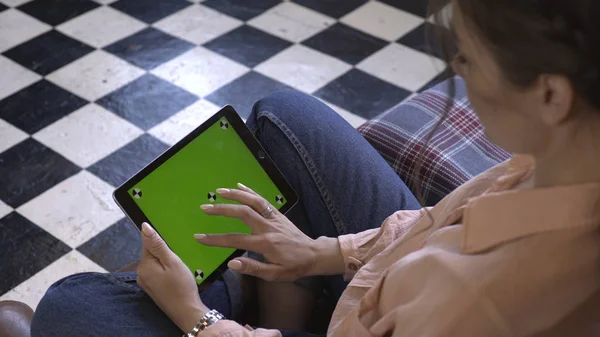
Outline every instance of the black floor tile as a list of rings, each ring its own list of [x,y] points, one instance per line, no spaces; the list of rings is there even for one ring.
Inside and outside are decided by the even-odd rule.
[[[267,10],[281,2],[281,0],[254,0],[250,1],[246,0],[209,0],[202,2],[202,5],[212,8],[228,15],[239,19],[243,21],[249,20],[263,13]]]
[[[198,100],[198,97],[151,74],[146,74],[133,82],[111,93],[97,101],[98,104],[130,121],[139,127],[146,130],[151,128]]]
[[[181,10],[191,5],[191,3],[185,0],[120,0],[113,3],[110,6],[128,14],[129,15],[148,23],[152,23]]]
[[[448,67],[446,70],[437,75],[437,76],[428,83],[418,90],[419,93],[427,90],[446,80],[451,77],[455,75],[454,70],[453,72],[452,68]]]
[[[79,172],[80,168],[63,157],[31,138],[29,138],[24,141],[12,147],[4,152],[0,153],[0,193],[0,199],[13,208],[17,208],[65,179]]]
[[[9,8],[10,7],[5,6],[5,5],[0,3],[0,12],[1,12]]]
[[[410,92],[395,86],[356,69],[354,69],[338,78],[316,92],[314,95],[365,118],[370,119],[374,117],[401,102],[411,94]]]
[[[154,68],[176,57],[193,48],[194,45],[162,32],[153,28],[148,28],[104,48],[107,51],[126,60],[135,65],[144,69],[149,70]]]
[[[205,44],[205,47],[216,52],[245,65],[249,67],[253,67],[259,64],[288,47],[292,44],[291,43],[250,26],[244,25]]]
[[[50,31],[13,48],[2,54],[29,69],[42,75],[46,75],[56,70],[93,51],[93,48],[79,41],[73,39],[54,30]]]
[[[71,250],[68,246],[51,235],[16,212],[13,212],[0,219],[0,256],[2,256],[2,263],[0,263],[0,296],[29,278]]]
[[[387,42],[359,31],[341,23],[337,23],[327,29],[303,42],[302,44],[337,58],[354,65],[376,52],[388,44]]]
[[[249,116],[253,104],[259,99],[274,91],[292,89],[286,85],[266,77],[255,72],[250,72],[228,84],[206,97],[206,99],[219,106],[232,105],[241,116],[245,118]]]
[[[335,18],[339,18],[353,11],[367,2],[367,0],[301,0],[292,0],[295,2],[309,8]]]
[[[141,249],[141,244],[140,233],[135,229],[133,224],[126,218],[124,218],[102,232],[76,249],[105,269],[111,272],[115,271],[140,259]]]
[[[430,23],[425,23],[400,38],[396,41],[401,44],[439,58],[443,60],[444,56],[442,46],[445,43],[452,43],[452,39],[450,37],[451,32],[447,29],[436,28],[436,26]],[[450,47],[448,52],[451,57],[456,51],[456,47],[449,45]]]
[[[17,127],[26,132],[32,134],[87,104],[87,101],[45,80],[41,80],[0,101],[0,117]]]
[[[379,0],[382,2],[411,13],[422,17],[426,17],[428,12],[428,1],[414,0]]]
[[[87,171],[91,172],[113,186],[118,187],[166,150],[168,146],[148,134],[144,134],[135,140],[109,155],[87,169]]]
[[[19,10],[28,14],[44,22],[54,26],[58,25],[66,21],[76,17],[101,5],[90,0],[33,0],[35,1],[28,2],[18,7]]]
[[[427,54],[435,56],[443,60],[443,53],[440,44],[437,40],[435,26],[430,23],[424,23],[415,29],[400,38],[397,42],[401,44],[412,48]]]

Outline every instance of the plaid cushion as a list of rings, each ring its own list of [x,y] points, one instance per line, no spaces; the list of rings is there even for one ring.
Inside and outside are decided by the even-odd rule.
[[[434,205],[454,189],[481,172],[509,158],[509,153],[493,144],[485,137],[483,128],[468,101],[463,79],[456,77],[456,94],[449,114],[437,130],[429,144],[424,144],[427,136],[443,112],[449,97],[447,93],[448,82],[444,82],[429,90],[393,108],[361,126],[359,130],[370,143],[375,147],[409,187],[413,188],[418,153],[425,147],[423,166],[420,171],[422,179],[420,188],[427,205]]]

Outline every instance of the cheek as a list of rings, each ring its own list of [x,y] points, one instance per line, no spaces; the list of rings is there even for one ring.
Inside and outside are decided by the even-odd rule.
[[[547,133],[539,123],[529,117],[527,113],[535,110],[535,106],[527,103],[528,99],[525,95],[521,95],[517,93],[504,91],[500,88],[490,90],[484,86],[476,86],[468,83],[467,87],[469,98],[474,109],[485,129],[485,134],[492,142],[510,152],[534,154],[541,151],[548,144]]]
[[[519,140],[514,138],[524,131],[523,128],[524,125],[522,117],[518,112],[518,107],[513,103],[517,99],[504,94],[499,94],[499,88],[472,83],[467,85],[469,99],[480,121],[484,127],[486,136],[494,143],[510,151],[519,152],[518,148]]]
[[[466,82],[467,92],[469,100],[481,122],[487,130],[491,128],[493,129],[493,125],[498,123],[492,123],[492,121],[500,117],[499,111],[501,107],[493,94],[494,90],[489,89],[489,85],[485,85],[472,80]]]

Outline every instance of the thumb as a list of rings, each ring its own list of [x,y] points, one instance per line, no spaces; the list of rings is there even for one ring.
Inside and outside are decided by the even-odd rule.
[[[158,234],[148,223],[144,222],[142,225],[142,236],[143,251],[148,253],[160,261],[163,262],[170,256],[170,252],[168,247],[162,238]]]
[[[228,267],[234,271],[243,274],[257,277],[269,281],[294,281],[297,279],[291,274],[286,272],[281,266],[260,262],[253,259],[242,257],[240,257],[230,261],[229,260]]]

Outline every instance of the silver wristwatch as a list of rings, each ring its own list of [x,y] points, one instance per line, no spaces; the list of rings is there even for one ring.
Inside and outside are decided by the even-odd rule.
[[[192,331],[188,333],[183,335],[182,337],[197,337],[199,333],[220,320],[226,318],[222,314],[215,310],[211,310],[203,316],[193,329]]]

